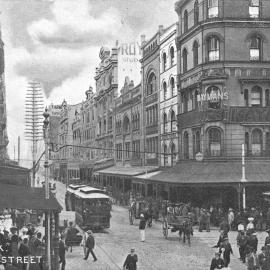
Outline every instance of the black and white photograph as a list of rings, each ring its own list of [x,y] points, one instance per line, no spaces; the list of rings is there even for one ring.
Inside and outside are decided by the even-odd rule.
[[[270,270],[270,0],[0,0],[0,270],[217,270]]]

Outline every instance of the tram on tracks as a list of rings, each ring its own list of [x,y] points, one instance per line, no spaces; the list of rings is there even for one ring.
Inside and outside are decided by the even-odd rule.
[[[76,223],[83,229],[87,229],[98,230],[103,229],[110,228],[111,208],[111,204],[110,197],[106,193],[106,191],[85,185],[70,184],[67,189],[65,198],[66,210],[69,211],[75,211],[75,219]]]

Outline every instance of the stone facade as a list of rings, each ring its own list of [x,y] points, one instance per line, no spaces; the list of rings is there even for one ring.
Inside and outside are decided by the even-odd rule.
[[[270,110],[270,83],[269,74],[270,52],[268,44],[270,37],[270,2],[266,0],[258,1],[258,6],[251,6],[252,1],[241,0],[237,1],[218,0],[214,1],[195,0],[177,1],[175,8],[179,17],[177,38],[178,62],[179,113],[178,118],[180,141],[180,158],[185,159],[194,159],[197,153],[201,152],[205,158],[232,157],[241,157],[241,145],[245,144],[246,153],[250,156],[270,156],[270,123],[268,117]]]

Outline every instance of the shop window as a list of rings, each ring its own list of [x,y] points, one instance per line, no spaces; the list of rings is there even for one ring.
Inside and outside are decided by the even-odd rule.
[[[208,18],[213,18],[218,17],[219,13],[219,6],[218,4],[219,0],[207,0],[208,4]]]
[[[265,92],[265,106],[270,106],[270,93],[269,89],[266,89]]]
[[[220,156],[221,154],[221,133],[220,129],[216,128],[210,128],[208,132],[209,136],[209,150],[210,156]]]
[[[175,47],[171,46],[170,51],[170,63],[172,67],[174,65],[175,53],[174,48]]]
[[[187,32],[188,30],[188,12],[186,9],[184,12],[184,32]]]
[[[259,18],[260,14],[260,0],[249,0],[249,12],[250,18]]]
[[[257,36],[253,36],[250,40],[250,60],[253,61],[259,61],[261,60],[262,52],[261,53],[262,43],[261,38]]]
[[[262,152],[263,136],[262,131],[259,129],[254,129],[252,132],[252,155],[257,156],[261,156]]]
[[[210,100],[208,102],[208,107],[212,109],[220,109],[221,105],[221,101],[219,97],[220,96],[220,92],[219,88],[215,86],[212,86],[208,88],[206,92],[208,97]]]
[[[198,64],[198,43],[196,40],[193,44],[193,65],[195,68]]]
[[[254,107],[258,107],[262,106],[262,89],[258,86],[254,86],[251,91],[251,106]]]
[[[184,159],[189,159],[189,137],[188,132],[185,132],[184,135],[184,151],[183,155]]]
[[[171,113],[171,132],[177,131],[176,124],[176,118],[174,110],[172,110]]]
[[[156,77],[154,73],[152,72],[148,78],[147,83],[147,95],[150,95],[154,93],[155,91],[156,93]]]
[[[163,97],[165,101],[167,98],[167,83],[165,82],[163,82]]]
[[[183,73],[187,72],[187,52],[186,48],[184,48],[182,53],[183,65]]]
[[[165,71],[166,70],[167,58],[165,51],[162,56],[162,70]]]
[[[194,4],[194,25],[197,25],[199,21],[199,9],[198,0],[196,0]]]
[[[219,38],[215,36],[211,36],[207,41],[208,57],[208,61],[216,61],[220,60],[220,43]]]
[[[245,106],[249,106],[249,91],[250,90],[246,89],[244,91],[244,98]]]
[[[176,95],[175,86],[175,81],[174,77],[171,77],[170,82],[171,93],[171,97],[174,97]]]

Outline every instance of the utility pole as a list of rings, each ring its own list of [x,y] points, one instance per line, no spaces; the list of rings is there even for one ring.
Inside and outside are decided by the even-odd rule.
[[[37,145],[38,141],[42,141],[42,119],[43,121],[42,115],[44,108],[44,104],[42,91],[40,83],[33,81],[28,83],[28,86],[26,94],[25,103],[25,136],[27,141],[30,141],[32,150],[32,160],[33,166],[31,187],[35,185],[35,169],[36,165]]]
[[[247,182],[246,178],[245,169],[245,148],[243,143],[242,146],[242,178],[241,178],[243,198],[243,210],[246,209],[246,192],[245,183]]]

